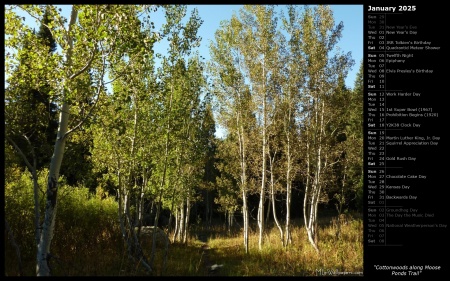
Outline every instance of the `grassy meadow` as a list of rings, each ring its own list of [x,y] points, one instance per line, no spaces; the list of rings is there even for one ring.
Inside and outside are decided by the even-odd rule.
[[[187,243],[174,242],[169,244],[167,253],[163,244],[158,243],[153,262],[153,271],[149,274],[139,263],[131,262],[128,256],[118,221],[118,206],[114,198],[110,196],[105,197],[103,193],[92,194],[86,188],[69,186],[62,182],[60,188],[55,230],[51,246],[52,257],[49,262],[52,276],[140,276],[145,275],[166,276],[303,276],[361,274],[363,267],[363,220],[360,214],[348,215],[338,224],[336,213],[324,210],[319,212],[319,254],[309,243],[306,232],[300,219],[292,220],[291,225],[292,243],[285,248],[281,246],[279,229],[269,221],[266,227],[262,251],[258,249],[258,228],[255,220],[251,220],[249,239],[249,254],[244,252],[242,227],[236,222],[233,229],[229,231],[219,219],[207,228],[199,221],[191,223]],[[4,252],[5,276],[36,276],[36,243],[34,233],[34,205],[31,178],[26,174],[16,170],[8,174],[9,178],[5,187],[5,218],[9,228],[5,228],[4,243]],[[147,259],[151,258],[151,237],[142,237],[141,244]],[[46,173],[39,176],[39,185],[45,185]],[[218,270],[212,271],[207,269],[214,264],[223,265]],[[44,211],[44,202],[41,196],[41,216]]]

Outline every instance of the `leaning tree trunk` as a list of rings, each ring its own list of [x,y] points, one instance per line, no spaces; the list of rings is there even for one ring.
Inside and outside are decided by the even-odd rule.
[[[57,199],[59,172],[63,157],[65,145],[65,136],[68,127],[69,111],[70,105],[65,101],[61,109],[58,133],[54,148],[54,152],[51,161],[47,184],[45,217],[41,227],[42,230],[38,247],[37,258],[37,265],[36,270],[37,276],[48,276],[51,274],[48,262],[51,256],[50,253],[50,248],[54,233],[55,220],[57,208]]]
[[[316,251],[319,252],[318,243],[318,233],[317,224],[318,214],[317,216],[318,206],[321,190],[321,182],[322,166],[324,165],[322,162],[322,151],[323,147],[322,140],[322,135],[324,132],[324,102],[322,101],[322,109],[319,117],[319,108],[320,102],[314,102],[315,123],[316,129],[313,135],[315,146],[311,149],[315,151],[310,150],[309,140],[307,140],[307,153],[308,161],[307,176],[309,179],[310,173],[311,156],[313,157],[314,165],[314,176],[310,188],[308,184],[307,184],[304,201],[304,219],[309,241]]]
[[[33,145],[31,143],[28,137],[24,136],[31,148],[31,152],[33,157],[33,164],[32,166],[25,155],[15,142],[8,136],[6,134],[5,138],[11,143],[22,158],[26,164],[31,174],[33,182],[34,204],[34,212],[35,216],[34,220],[35,234],[35,241],[37,248],[40,240],[40,213],[39,192],[39,188],[37,172],[36,173],[37,162]]]
[[[307,185],[306,188],[303,207],[304,218],[305,226],[307,233],[308,239],[310,243],[317,252],[320,252],[316,243],[317,239],[316,238],[316,234],[317,228],[316,230],[317,223],[316,225],[317,216],[316,218],[317,212],[317,208],[314,183],[312,186]]]
[[[283,229],[277,217],[276,210],[275,201],[275,186],[274,171],[273,171],[276,153],[275,151],[273,158],[271,157],[269,158],[270,162],[270,182],[271,194],[270,192],[271,197],[272,209],[274,221],[280,233],[280,238],[282,246],[283,247],[285,246]],[[269,208],[270,210],[270,205]]]
[[[54,151],[51,160],[47,184],[45,212],[44,220],[41,226],[41,233],[37,253],[37,257],[36,272],[37,276],[48,276],[51,274],[48,262],[51,257],[50,248],[53,237],[57,207],[57,200],[59,172],[63,158],[65,146],[66,136],[68,132],[68,125],[70,106],[66,99],[69,81],[69,80],[77,75],[70,77],[66,77],[65,85],[62,99],[63,101],[60,114],[59,125],[57,136],[54,147]],[[67,69],[71,69],[72,65],[73,41],[71,34],[72,29],[76,23],[78,13],[76,8],[72,7],[69,25],[68,24],[67,41],[68,49],[65,57]]]

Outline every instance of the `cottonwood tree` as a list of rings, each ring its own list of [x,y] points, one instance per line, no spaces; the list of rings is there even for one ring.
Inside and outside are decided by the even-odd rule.
[[[266,193],[267,174],[268,140],[268,127],[272,121],[269,117],[270,106],[269,102],[275,94],[279,94],[274,91],[277,81],[279,51],[277,27],[277,20],[274,6],[256,6],[246,5],[240,12],[240,16],[242,23],[242,36],[244,40],[240,43],[240,51],[242,52],[244,60],[246,77],[249,81],[251,92],[254,97],[258,119],[258,123],[261,133],[261,167],[260,182],[261,186],[259,191],[260,199],[258,210],[259,242],[258,245],[260,250],[262,249],[263,239],[263,234],[265,229],[264,222],[264,205]]]
[[[153,45],[159,37],[152,31],[153,23],[147,18],[138,17],[141,11],[133,6],[128,6],[129,12],[126,18],[131,30],[137,31],[129,38],[120,38],[127,41],[127,45],[120,47],[121,51],[118,55],[113,53],[108,56],[108,60],[111,65],[110,74],[113,78],[113,93],[105,98],[99,116],[96,117],[93,129],[95,137],[95,143],[93,153],[95,155],[97,170],[106,171],[105,175],[111,178],[117,187],[116,193],[119,205],[119,218],[122,234],[126,242],[128,255],[139,264],[143,264],[147,270],[151,271],[153,267],[152,261],[147,259],[141,246],[139,236],[143,218],[144,195],[148,192],[149,179],[153,171],[153,160],[151,152],[155,148],[154,144],[156,127],[152,122],[156,118],[157,106],[157,89],[154,67]],[[131,212],[131,205],[136,206],[135,213]],[[134,227],[138,227],[136,232]]]
[[[342,127],[340,130],[340,134],[336,136],[336,144],[338,148],[336,157],[339,161],[334,169],[335,182],[339,182],[331,200],[333,200],[338,212],[338,226],[337,235],[339,238],[342,215],[349,209],[351,204],[357,207],[361,207],[361,197],[363,178],[363,168],[362,164],[363,150],[363,126],[361,117],[363,114],[363,63],[361,62],[360,66],[353,89],[348,89],[343,85],[339,87],[341,88],[337,93],[335,103],[337,107],[341,104],[348,104],[340,112],[339,118],[336,118]]]
[[[201,145],[204,149],[204,155],[202,161],[203,171],[204,171],[201,183],[201,191],[203,199],[204,213],[204,218],[207,225],[210,226],[212,222],[214,197],[215,193],[214,186],[216,182],[216,176],[218,172],[215,166],[217,150],[217,142],[215,134],[216,130],[216,124],[212,107],[211,95],[209,93],[204,99],[205,108],[203,111],[200,132],[201,136],[200,137]]]
[[[239,17],[234,15],[229,22],[225,21],[216,33],[216,42],[211,47],[213,61],[211,72],[213,79],[214,93],[219,104],[219,119],[230,135],[239,133],[229,120],[240,120],[241,116],[236,97],[240,97],[237,93],[248,93],[248,106],[244,112],[248,116],[255,115],[258,131],[246,130],[246,137],[260,140],[262,144],[257,157],[252,153],[253,147],[246,145],[246,164],[249,168],[240,170],[252,173],[255,167],[259,167],[258,180],[260,187],[258,193],[260,198],[258,211],[259,239],[259,246],[261,250],[264,227],[264,203],[268,192],[267,182],[271,188],[269,193],[273,211],[276,215],[275,194],[279,192],[286,193],[286,223],[283,229],[277,217],[273,217],[284,245],[290,242],[290,212],[292,184],[297,175],[304,179],[305,193],[303,204],[303,213],[309,241],[317,251],[317,213],[319,202],[327,202],[327,196],[333,192],[332,171],[337,168],[342,159],[337,156],[344,147],[337,145],[336,139],[343,132],[342,103],[336,96],[340,95],[347,96],[348,92],[340,90],[340,85],[353,63],[349,54],[341,54],[335,48],[343,28],[342,22],[335,27],[331,11],[328,6],[306,7],[303,13],[297,6],[288,6],[288,16],[283,18],[283,27],[288,39],[278,32],[275,12],[272,6],[245,6],[240,12]],[[236,138],[231,138],[242,144],[242,139],[238,134]],[[286,189],[280,188],[283,181]],[[251,185],[246,179],[247,188]],[[279,172],[284,169],[285,176]],[[254,165],[247,165],[251,160]]]
[[[58,182],[60,169],[63,158],[66,140],[68,135],[78,129],[91,114],[88,114],[71,128],[68,127],[70,118],[71,108],[78,95],[74,94],[78,77],[83,74],[89,72],[92,78],[93,88],[82,95],[91,97],[95,102],[105,92],[104,77],[106,72],[112,66],[107,63],[108,56],[116,56],[129,47],[128,43],[139,30],[135,30],[138,26],[128,20],[136,16],[137,12],[150,12],[150,8],[146,6],[140,6],[130,9],[130,6],[99,5],[72,5],[69,19],[64,18],[55,6],[49,5],[49,12],[52,22],[46,24],[61,51],[50,57],[42,54],[48,52],[45,48],[37,48],[34,52],[30,52],[34,66],[29,69],[32,77],[30,84],[38,86],[39,82],[33,77],[45,77],[54,91],[54,99],[58,102],[59,112],[59,125],[50,166],[46,194],[45,218],[42,224],[38,247],[36,272],[38,276],[50,275],[50,270],[48,262],[51,257],[50,247],[53,236],[57,206]],[[23,43],[25,38],[30,36],[31,30],[15,12],[14,8],[20,9],[39,22],[43,23],[43,10],[37,5],[20,5],[16,7],[8,6],[5,13],[5,32],[6,36],[5,47],[14,49],[18,49]],[[10,73],[16,61],[17,53],[12,52],[6,59],[6,73]],[[87,112],[93,112],[96,102],[87,108]]]
[[[151,50],[144,49],[140,52],[128,54],[127,60],[115,61],[114,66],[116,72],[128,71],[129,72],[113,82],[113,93],[109,104],[105,106],[106,113],[99,117],[99,125],[104,133],[97,140],[97,148],[112,149],[108,155],[115,156],[116,165],[112,166],[110,171],[116,171],[118,185],[119,217],[123,236],[126,239],[130,256],[135,257],[145,263],[151,268],[142,251],[139,240],[139,235],[134,232],[135,226],[142,224],[143,195],[146,188],[146,182],[149,172],[149,155],[145,152],[151,150],[152,144],[145,140],[152,139],[152,127],[146,122],[152,109],[151,98],[154,92],[153,64],[151,60]],[[130,209],[132,204],[136,205],[136,214],[132,214]],[[105,157],[100,153],[97,157]]]
[[[39,225],[40,221],[39,187],[38,183],[37,172],[50,163],[51,151],[51,145],[57,130],[56,105],[50,98],[51,89],[45,78],[36,77],[30,69],[35,68],[33,56],[30,52],[36,51],[45,57],[51,58],[56,48],[56,44],[47,26],[51,22],[49,10],[45,9],[38,33],[32,32],[25,35],[22,48],[17,50],[18,54],[18,63],[7,78],[8,85],[5,91],[5,139],[8,143],[19,156],[19,160],[13,162],[18,164],[24,162],[33,179],[35,217],[34,221],[36,246],[38,245],[40,237]],[[30,80],[35,80],[38,88],[32,88]],[[5,170],[14,165],[5,161]]]
[[[303,134],[302,143],[305,155],[304,159],[303,174],[305,178],[305,191],[303,207],[304,221],[309,241],[318,253],[318,206],[320,202],[326,202],[324,190],[327,185],[327,174],[330,170],[334,160],[332,156],[335,152],[332,146],[333,139],[339,132],[339,126],[332,124],[336,113],[332,104],[332,97],[335,93],[338,86],[339,78],[345,77],[352,64],[349,54],[332,53],[342,33],[343,26],[342,22],[335,26],[331,9],[327,6],[319,6],[312,8],[306,7],[300,22],[302,32],[300,33],[301,47],[306,63],[304,68],[307,78],[302,88],[302,112],[300,118]]]
[[[288,40],[282,54],[285,67],[284,71],[286,79],[282,85],[283,89],[281,98],[282,126],[283,130],[282,134],[283,160],[283,169],[285,170],[286,202],[285,236],[284,245],[286,246],[291,243],[291,235],[290,230],[291,222],[292,184],[299,171],[298,162],[300,158],[300,154],[298,149],[296,149],[300,137],[298,119],[299,121],[298,113],[301,107],[300,102],[301,92],[300,90],[306,79],[306,74],[303,70],[305,60],[301,51],[301,46],[300,35],[301,29],[299,25],[300,11],[294,6],[291,5],[287,7],[287,16],[282,15],[282,28],[287,32]]]
[[[217,160],[215,164],[218,171],[216,182],[217,197],[214,199],[215,203],[221,205],[217,211],[224,212],[228,231],[230,234],[235,212],[238,210],[241,204],[239,201],[241,191],[239,186],[240,168],[240,163],[238,158],[239,154],[236,144],[235,135],[227,134],[227,137],[218,141],[217,154]]]
[[[204,173],[203,161],[206,156],[206,151],[207,147],[205,141],[208,136],[204,131],[202,125],[204,121],[206,112],[205,103],[200,101],[200,98],[205,81],[203,76],[202,69],[203,68],[198,56],[194,56],[188,60],[187,69],[183,78],[185,87],[182,96],[184,101],[183,106],[178,109],[178,120],[180,121],[181,127],[176,134],[177,138],[174,144],[175,148],[178,152],[177,163],[177,171],[175,185],[181,188],[178,194],[179,200],[178,210],[179,218],[178,237],[183,243],[187,243],[187,238],[190,214],[192,206],[199,198],[199,192],[198,188],[201,184]]]
[[[178,171],[184,175],[194,172],[193,167],[186,167],[188,154],[183,154],[185,148],[189,150],[185,145],[187,141],[193,141],[192,136],[195,127],[192,122],[198,106],[200,92],[198,87],[202,84],[201,67],[198,57],[192,54],[194,48],[198,47],[201,39],[197,34],[202,22],[198,15],[198,11],[194,9],[186,23],[182,23],[187,11],[187,5],[169,5],[164,7],[166,22],[162,27],[161,34],[170,43],[166,56],[162,57],[161,66],[158,70],[158,76],[161,88],[160,99],[162,106],[162,115],[158,120],[161,130],[161,135],[160,139],[154,176],[157,209],[155,226],[158,222],[161,206],[164,202],[175,214],[177,209],[181,217],[177,216],[177,220],[175,232],[185,236],[186,230],[186,212],[191,205],[189,187],[191,183],[183,182],[184,177],[179,177]],[[152,258],[155,256],[152,251]]]
[[[235,147],[236,159],[230,161],[237,161],[239,169],[232,169],[233,165],[219,168],[222,174],[227,173],[233,176],[238,183],[242,201],[243,227],[244,248],[246,253],[248,253],[249,220],[248,197],[249,192],[248,171],[249,171],[248,164],[249,159],[248,148],[251,144],[250,138],[251,130],[255,129],[256,120],[252,111],[253,103],[249,88],[245,83],[244,69],[245,65],[244,59],[240,44],[246,39],[243,36],[243,26],[240,20],[234,15],[230,21],[225,21],[221,22],[221,27],[215,32],[215,42],[210,43],[210,51],[212,60],[208,67],[212,80],[213,87],[212,91],[219,110],[218,122],[227,130],[227,139],[234,143]]]
[[[354,161],[349,166],[349,172],[348,174],[356,193],[354,197],[356,202],[355,203],[356,208],[361,211],[363,204],[363,177],[364,173],[363,160],[363,150],[364,136],[362,126],[363,128],[363,106],[364,84],[364,64],[361,60],[360,66],[352,92],[352,96],[351,101],[354,106],[355,110],[350,111],[349,123],[347,129],[351,139],[357,140],[357,145],[354,153],[352,153]]]

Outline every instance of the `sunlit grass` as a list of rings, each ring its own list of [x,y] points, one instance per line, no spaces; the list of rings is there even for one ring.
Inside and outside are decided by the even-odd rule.
[[[231,235],[217,236],[212,234],[207,243],[210,248],[210,263],[224,265],[215,275],[232,276],[312,276],[328,274],[340,274],[352,272],[356,274],[363,271],[363,224],[361,219],[354,218],[341,225],[340,236],[336,236],[337,226],[331,223],[320,226],[319,253],[310,245],[304,227],[295,225],[292,229],[292,244],[283,249],[278,228],[272,228],[265,233],[263,246],[261,252],[258,247],[258,229],[251,231],[249,238],[249,253],[245,254],[242,235],[238,232]],[[165,275],[193,275],[206,275],[202,270],[192,270],[195,258],[201,261],[201,247],[204,243],[197,240],[189,241],[190,246],[172,247],[171,256],[172,263],[180,265]],[[224,229],[218,228],[212,229],[212,233],[227,233]],[[190,266],[186,268],[187,260]],[[185,265],[181,265],[183,260]]]
[[[309,276],[363,272],[363,223],[361,218],[351,218],[340,226],[339,237],[336,221],[333,217],[322,217],[319,227],[318,254],[309,242],[301,220],[293,222],[291,231],[292,243],[286,247],[282,247],[279,229],[269,224],[265,233],[262,249],[258,248],[259,232],[257,227],[252,226],[249,235],[249,252],[245,254],[242,230],[237,229],[229,233],[224,226],[219,226],[207,228],[193,225],[190,230],[190,235],[186,244],[176,242],[169,245],[166,263],[164,263],[164,245],[158,242],[151,276],[206,276],[211,274],[207,267],[213,264],[224,265],[212,274],[222,276]],[[150,274],[138,264],[130,262],[125,251],[120,236],[110,233],[104,233],[95,239],[98,243],[87,245],[82,242],[83,236],[77,229],[76,233],[67,232],[63,235],[66,242],[56,239],[54,243],[54,249],[58,256],[58,260],[53,261],[53,275],[58,276],[141,276]],[[149,260],[151,256],[151,239],[146,238],[141,241],[146,256]],[[28,268],[26,275],[33,275],[34,260],[24,261],[24,267]],[[5,268],[5,273],[9,276],[18,274],[12,269]],[[207,242],[198,240],[200,232],[207,236]],[[15,258],[10,248],[5,254]],[[7,263],[14,267],[14,263]],[[208,250],[204,251],[207,244]]]

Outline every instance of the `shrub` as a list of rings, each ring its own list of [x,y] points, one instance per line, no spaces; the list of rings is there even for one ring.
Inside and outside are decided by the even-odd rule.
[[[101,269],[109,269],[116,266],[118,251],[122,250],[121,237],[117,217],[118,206],[113,197],[102,198],[90,193],[86,187],[70,187],[62,179],[59,184],[55,229],[51,247],[52,255],[56,258],[52,263],[52,275],[79,275],[90,274]],[[13,172],[5,186],[5,217],[9,224],[15,240],[19,246],[25,275],[35,275],[36,253],[36,243],[34,239],[34,219],[35,215],[33,185],[30,173],[26,171],[22,172],[18,169]],[[9,237],[5,235],[5,267],[5,273],[9,275],[18,275],[18,262],[16,253],[8,241]],[[48,171],[44,169],[38,173],[41,221],[44,216],[44,197]]]

